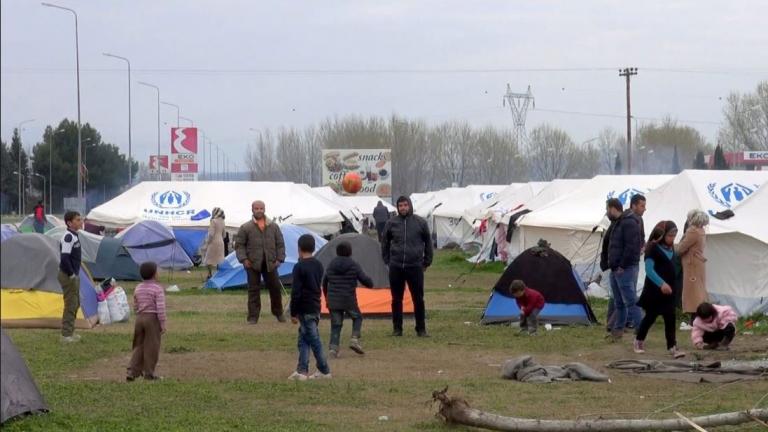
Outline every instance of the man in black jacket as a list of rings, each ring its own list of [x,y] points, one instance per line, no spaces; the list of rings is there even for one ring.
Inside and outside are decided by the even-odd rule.
[[[329,350],[331,357],[338,358],[340,338],[345,313],[353,320],[353,326],[349,348],[361,355],[365,353],[360,343],[361,331],[363,318],[358,305],[356,294],[359,280],[364,287],[373,288],[373,281],[351,257],[352,253],[352,248],[349,242],[343,241],[337,245],[336,251],[337,257],[331,261],[325,271],[325,275],[322,281],[322,288],[331,317],[331,333],[329,345]]]
[[[602,243],[600,262],[600,269],[604,272],[611,269],[608,261],[610,238],[618,220],[623,212],[623,206],[620,200],[616,198],[611,198],[606,201],[606,215],[610,222],[609,226],[604,233]],[[613,322],[615,318],[615,305],[612,290],[613,280],[609,275],[609,297],[606,323],[608,332],[613,329]]]
[[[615,341],[622,337],[625,325],[630,324],[636,328],[639,324],[641,314],[637,305],[637,281],[639,270],[640,255],[644,244],[642,215],[645,210],[645,198],[641,195],[634,195],[631,200],[631,208],[623,213],[616,222],[610,236],[608,251],[608,264],[611,270],[611,285],[616,311],[612,334]]]
[[[385,226],[390,217],[389,209],[379,200],[376,206],[373,211],[373,217],[375,224],[377,232],[379,242],[383,241],[382,240],[382,235],[384,231]]]
[[[428,337],[425,324],[424,279],[424,271],[431,265],[433,254],[430,231],[426,220],[413,214],[411,199],[405,196],[400,196],[397,200],[398,215],[388,220],[385,226],[381,245],[383,261],[389,266],[389,275],[392,297],[393,336],[402,336],[402,325],[403,321],[402,304],[406,283],[408,284],[414,304],[417,336],[422,337]]]

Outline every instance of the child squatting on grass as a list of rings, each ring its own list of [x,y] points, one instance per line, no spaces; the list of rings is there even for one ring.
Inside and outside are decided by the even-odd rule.
[[[353,325],[349,348],[358,354],[363,355],[364,351],[360,343],[361,331],[363,318],[358,305],[356,291],[359,280],[364,287],[373,288],[373,281],[351,257],[352,249],[350,242],[342,241],[337,245],[336,252],[337,256],[329,264],[322,282],[322,287],[331,317],[331,330],[329,346],[330,357],[338,358],[340,337],[345,314],[351,318]]]
[[[143,262],[140,267],[140,273],[143,280],[136,288],[134,294],[134,309],[136,313],[136,319],[132,346],[133,350],[127,373],[126,380],[131,381],[142,376],[146,380],[156,380],[162,378],[154,374],[159,357],[161,341],[161,335],[166,333],[166,309],[164,291],[163,287],[156,281],[157,271],[157,265],[153,262]]]
[[[315,248],[315,240],[312,235],[304,234],[298,238],[299,261],[293,268],[293,282],[290,305],[291,320],[293,324],[299,324],[297,345],[299,353],[298,364],[295,371],[289,376],[289,380],[326,379],[331,378],[330,370],[323,349],[318,329],[320,314],[321,283],[324,271],[323,266],[313,255]],[[309,376],[309,354],[311,348],[317,364],[318,371]]]
[[[545,304],[545,299],[541,293],[531,288],[528,288],[522,280],[513,280],[510,286],[511,293],[515,298],[517,304],[521,312],[520,317],[520,333],[528,332],[531,336],[537,333],[538,325],[538,316]]]
[[[691,334],[692,342],[697,349],[712,349],[729,350],[730,345],[736,334],[735,323],[738,319],[737,315],[730,306],[724,305],[714,305],[707,302],[702,302],[697,308]]]

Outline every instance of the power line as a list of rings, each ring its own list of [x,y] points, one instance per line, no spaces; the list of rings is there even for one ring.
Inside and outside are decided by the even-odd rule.
[[[598,72],[615,71],[616,67],[576,67],[572,68],[428,68],[418,69],[414,68],[348,69],[324,69],[320,68],[294,69],[224,68],[137,68],[132,70],[137,73],[158,74],[218,75],[361,75],[384,74],[466,74],[489,73],[524,73],[528,72],[545,73]],[[768,68],[718,69],[692,68],[658,68],[643,68],[652,72],[675,73],[740,75],[747,74],[761,74],[768,73]],[[4,73],[70,73],[72,68],[16,67],[0,69]],[[80,68],[84,72],[96,72],[115,73],[123,71],[115,68]]]
[[[575,111],[560,110],[556,109],[536,108],[536,112],[549,112],[553,113],[575,115],[599,117],[618,118],[623,119],[627,117],[625,115],[617,114],[598,113]],[[700,124],[720,125],[722,122],[703,120],[698,120],[676,119],[673,120],[683,123]],[[662,121],[666,119],[662,118],[637,116],[632,116],[638,120],[653,121]]]

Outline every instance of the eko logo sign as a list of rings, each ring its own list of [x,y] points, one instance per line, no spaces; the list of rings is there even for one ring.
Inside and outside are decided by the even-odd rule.
[[[172,128],[172,140],[171,153],[174,154],[197,154],[197,128]]]

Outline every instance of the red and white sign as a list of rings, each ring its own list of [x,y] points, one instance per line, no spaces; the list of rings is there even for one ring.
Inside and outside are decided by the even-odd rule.
[[[159,157],[160,167],[161,172],[167,172],[169,167],[169,159],[168,155],[160,155]],[[150,171],[157,171],[157,163],[158,155],[150,155],[149,166]]]
[[[171,152],[172,156],[171,163],[171,180],[176,181],[197,181],[198,164],[196,160],[197,156],[197,128],[190,127],[184,128],[171,128]]]
[[[183,154],[185,153],[192,154],[197,154],[197,128],[191,127],[180,128],[171,128],[171,154]]]
[[[178,173],[191,173],[196,174],[198,171],[198,163],[177,163],[175,162],[171,164],[171,173],[175,174]]]

